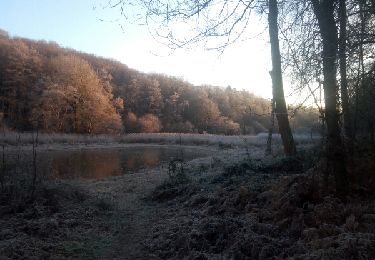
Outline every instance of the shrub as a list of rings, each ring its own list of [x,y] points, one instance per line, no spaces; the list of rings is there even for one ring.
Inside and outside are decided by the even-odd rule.
[[[152,114],[147,114],[139,118],[138,122],[140,126],[141,132],[146,133],[155,133],[160,132],[161,128],[161,124],[159,118],[156,116]]]

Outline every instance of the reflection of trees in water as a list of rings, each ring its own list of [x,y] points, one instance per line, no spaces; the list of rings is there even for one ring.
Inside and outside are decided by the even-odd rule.
[[[40,162],[39,167],[39,171],[48,172],[48,176],[55,178],[66,178],[70,179],[79,178],[92,178],[101,179],[106,177],[124,174],[136,171],[145,167],[156,167],[162,161],[168,161],[179,156],[181,149],[141,147],[143,148],[117,149],[87,150],[75,151],[55,151],[42,154],[39,158]],[[187,150],[184,153],[184,159],[189,160],[205,155],[203,151]]]
[[[58,178],[92,178],[101,179],[107,177],[121,174],[120,163],[120,156],[116,153],[107,153],[98,151],[92,152],[85,151],[83,152],[69,152],[58,154],[54,156],[51,162],[51,167],[53,171],[53,177]]]
[[[162,150],[160,149],[143,149],[140,151],[136,151],[132,153],[123,153],[123,167],[124,172],[132,171],[137,170],[144,167],[154,167],[158,165],[162,159],[161,157]]]
[[[152,149],[154,150],[146,150],[143,154],[143,160],[145,165],[148,166],[156,166],[160,161],[161,154],[162,150],[158,150]]]

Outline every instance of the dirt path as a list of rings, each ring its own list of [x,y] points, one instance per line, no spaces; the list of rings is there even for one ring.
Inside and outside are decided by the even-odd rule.
[[[312,157],[316,152],[312,150],[299,160],[295,158],[273,157],[263,158],[263,148],[259,147],[249,151],[221,150],[213,157],[200,158],[189,162],[183,170],[187,177],[184,182],[174,182],[172,178],[164,185],[155,190],[157,186],[169,178],[166,168],[149,169],[142,172],[99,180],[63,181],[52,182],[37,188],[34,201],[25,203],[22,196],[16,196],[7,204],[2,202],[7,196],[0,197],[0,228],[0,246],[1,259],[159,259],[332,259],[375,259],[375,220],[375,205],[373,200],[362,199],[356,195],[343,202],[321,191],[316,182],[315,168],[305,168],[306,158]],[[18,189],[16,195],[24,195]]]
[[[146,198],[156,186],[162,183],[167,177],[166,169],[162,168],[155,169],[128,175],[101,180],[81,181],[78,185],[92,196],[96,196],[104,198],[112,202],[115,208],[113,217],[108,223],[110,226],[113,222],[113,218],[117,224],[118,230],[113,231],[118,233],[117,240],[111,246],[111,250],[108,250],[105,257],[109,259],[150,259],[150,256],[143,250],[145,241],[153,224],[159,220],[162,216],[162,210],[158,204],[150,202]]]
[[[158,222],[167,214],[165,205],[151,201],[149,197],[154,189],[168,178],[167,168],[165,166],[157,168],[144,170],[138,173],[114,177],[101,180],[83,180],[76,183],[80,189],[95,197],[96,196],[112,202],[115,208],[112,220],[108,220],[108,225],[113,225],[113,218],[118,229],[113,232],[118,232],[117,241],[113,242],[110,250],[106,250],[105,258],[112,259],[154,259],[156,256],[150,256],[144,249],[145,243],[149,237],[151,231]],[[196,171],[205,165],[206,168],[213,162],[213,156],[196,159],[191,161],[186,164],[186,170],[192,172]],[[233,155],[233,151],[227,150],[221,155],[229,160],[229,155]],[[238,151],[234,153],[238,156]]]
[[[164,166],[135,173],[98,180],[53,181],[39,187],[34,202],[26,204],[16,196],[7,204],[0,204],[0,226],[8,227],[0,231],[0,255],[5,259],[148,259],[158,259],[158,255],[150,255],[148,249],[155,227],[168,216],[168,205],[152,201],[149,196],[156,187],[168,179],[167,168]],[[200,158],[187,162],[185,174],[200,176],[206,170],[230,160],[231,155],[237,156],[240,152],[232,150],[221,150],[212,157]],[[21,189],[17,195],[23,196]]]

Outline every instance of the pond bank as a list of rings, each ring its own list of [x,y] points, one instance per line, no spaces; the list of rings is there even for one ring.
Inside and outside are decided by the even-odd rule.
[[[0,135],[0,142],[8,147],[26,146],[34,144],[55,146],[54,145],[62,146],[103,145],[142,144],[155,144],[178,145],[191,145],[195,146],[200,145],[219,146],[223,148],[243,147],[252,146],[265,146],[268,134],[264,133],[256,135],[237,135],[233,136],[206,134],[190,134],[168,133],[149,133],[129,134],[112,136],[110,135],[87,135],[69,134],[25,133],[7,132]],[[301,144],[314,143],[320,140],[320,136],[312,135],[294,134],[295,140]],[[281,144],[281,140],[279,134],[273,134],[273,144]]]
[[[55,259],[75,259],[79,258],[92,259],[96,258],[107,259],[150,259],[149,251],[145,251],[145,244],[151,229],[164,215],[164,207],[148,199],[153,190],[168,178],[168,172],[166,168],[158,168],[144,170],[135,174],[112,177],[100,180],[80,180],[66,181],[58,180],[41,184],[36,188],[34,198],[26,201],[28,190],[18,192],[16,197],[11,197],[11,187],[0,197],[0,226],[8,228],[0,230],[0,254],[6,259],[21,259],[26,257],[30,259],[50,258]],[[186,165],[186,172],[197,172],[213,166],[213,157],[206,157],[193,160]],[[226,158],[231,154],[235,157],[240,156],[237,151],[226,151]]]
[[[0,226],[7,228],[0,230],[0,254],[6,259],[38,259],[42,258],[59,259],[229,259],[373,259],[375,255],[375,202],[364,197],[351,196],[346,203],[322,192],[316,184],[319,177],[319,164],[313,169],[308,162],[317,155],[315,151],[307,152],[297,158],[271,157],[264,158],[263,149],[253,148],[250,155],[246,151],[228,150],[210,157],[195,159],[184,166],[184,172],[169,172],[164,168],[143,171],[133,175],[118,176],[100,180],[81,180],[52,182],[38,188],[33,202],[14,201],[9,205],[0,204]]]
[[[29,147],[20,147],[17,149],[4,149],[3,157],[5,178],[13,178],[21,173],[32,176],[36,172],[37,178],[50,179],[77,179],[81,178],[88,179],[92,178],[97,179],[136,173],[142,169],[164,167],[172,160],[177,158],[186,162],[197,158],[211,156],[220,150],[216,147],[161,145],[132,144],[128,145],[98,145],[76,146],[54,146],[50,147],[45,145],[37,147],[33,149]]]

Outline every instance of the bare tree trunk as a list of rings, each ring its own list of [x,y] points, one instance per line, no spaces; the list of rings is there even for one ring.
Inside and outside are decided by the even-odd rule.
[[[274,125],[275,109],[275,103],[273,99],[272,98],[271,105],[271,124],[268,133],[267,144],[266,148],[265,155],[271,155],[272,153],[272,138]]]
[[[282,74],[281,67],[281,58],[279,45],[278,30],[278,13],[277,0],[269,0],[269,13],[268,17],[269,29],[270,42],[271,46],[272,68],[271,76],[272,78],[273,95],[273,99],[275,103],[275,110],[276,116],[278,123],[285,154],[289,156],[290,155],[296,155],[296,148],[289,122],[285,99],[284,95]]]
[[[327,160],[329,173],[333,173],[335,178],[336,190],[339,196],[345,196],[348,190],[348,183],[346,165],[346,155],[340,134],[339,122],[339,114],[337,108],[337,95],[338,93],[336,81],[336,59],[338,39],[336,26],[334,16],[334,4],[335,0],[325,0],[321,1],[317,0],[311,0],[313,5],[314,12],[317,18],[323,45],[323,72],[324,80],[323,84],[325,105],[325,117],[327,125]]]
[[[346,0],[339,0],[339,7],[340,27],[339,50],[340,73],[341,83],[341,91],[342,109],[344,120],[344,126],[346,141],[349,153],[352,154],[353,152],[353,134],[352,127],[351,112],[349,108],[348,86],[347,75],[346,46],[346,35],[347,35],[346,31],[347,19]]]

